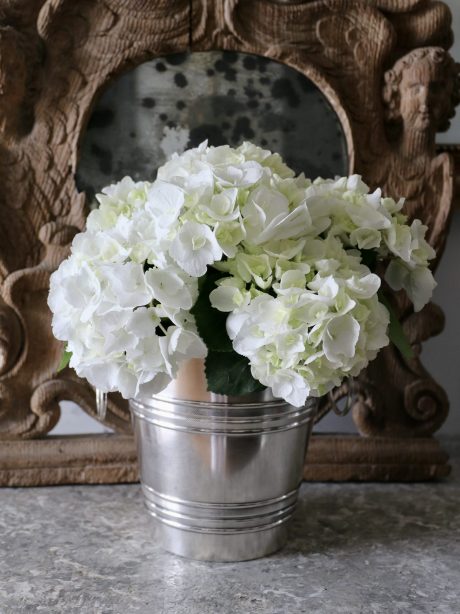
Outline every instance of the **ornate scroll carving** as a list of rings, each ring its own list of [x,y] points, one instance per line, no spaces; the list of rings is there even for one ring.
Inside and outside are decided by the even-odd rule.
[[[390,194],[408,194],[408,211],[432,224],[431,239],[441,253],[447,232],[452,192],[452,171],[449,153],[435,154],[434,133],[443,128],[456,102],[455,67],[445,50],[451,42],[450,14],[443,3],[429,0],[319,0],[299,2],[280,0],[191,0],[173,0],[31,0],[0,0],[0,317],[0,438],[31,438],[47,432],[59,418],[58,399],[73,398],[93,414],[92,391],[68,372],[55,375],[62,347],[52,337],[46,299],[49,276],[68,251],[73,235],[85,226],[85,197],[76,190],[74,179],[79,141],[98,93],[119,73],[153,56],[191,50],[230,49],[263,55],[286,63],[308,76],[322,89],[341,120],[348,142],[350,171],[362,173],[371,186],[383,184]],[[431,433],[440,425],[448,410],[445,395],[423,368],[417,357],[408,364],[389,348],[359,381],[359,398],[353,412],[362,434],[411,436]],[[415,317],[400,296],[394,298],[415,347],[442,328],[442,317],[433,305]],[[129,429],[127,407],[115,397],[110,404],[106,422],[121,432]]]
[[[444,326],[444,317],[440,308],[433,304],[429,304],[418,314],[411,314],[404,319],[403,327],[412,345],[415,355],[412,360],[406,360],[392,347],[386,348],[359,378],[355,386],[357,390],[357,400],[353,408],[353,417],[361,433],[368,436],[401,436],[405,437],[426,436],[436,431],[447,417],[449,405],[446,393],[433,379],[423,366],[419,358],[422,342],[432,336],[440,333]]]
[[[388,16],[397,34],[397,44],[395,52],[395,58],[409,51],[418,47],[435,46],[440,46],[447,49],[452,45],[453,40],[453,36],[451,28],[451,15],[448,7],[442,2],[419,2],[409,13],[394,13]]]
[[[94,404],[91,391],[84,382],[69,381],[55,375],[62,347],[51,335],[49,311],[46,304],[49,275],[66,255],[74,234],[83,228],[85,220],[85,197],[77,192],[74,180],[79,138],[86,124],[95,96],[116,74],[152,56],[186,50],[188,43],[189,21],[189,0],[178,0],[172,12],[168,0],[156,2],[116,0],[71,2],[66,0],[38,0],[28,3],[3,0],[0,4],[0,180],[3,188],[0,197],[0,347],[1,351],[0,382],[0,438],[30,438],[48,432],[59,418],[58,400],[66,398],[80,402],[90,413]],[[117,430],[126,431],[129,427],[127,405],[114,400],[109,406],[107,421]]]

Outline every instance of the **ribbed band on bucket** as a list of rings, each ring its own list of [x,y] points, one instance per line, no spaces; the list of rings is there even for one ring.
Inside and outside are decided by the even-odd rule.
[[[278,498],[248,503],[207,503],[188,501],[166,496],[143,484],[143,490],[147,507],[152,515],[159,521],[167,525],[182,530],[210,534],[236,534],[267,530],[287,522],[294,512],[298,491],[297,489]]]

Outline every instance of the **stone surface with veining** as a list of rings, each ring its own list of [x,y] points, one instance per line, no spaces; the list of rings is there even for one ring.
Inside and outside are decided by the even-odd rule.
[[[155,526],[142,504],[139,485],[101,486],[83,486],[0,490],[0,614],[32,613],[99,614],[137,613],[148,614],[235,614],[360,613],[365,614],[398,613],[457,614],[460,609],[460,466],[452,477],[440,483],[416,484],[304,484],[289,544],[281,552],[265,559],[235,564],[212,564],[185,560],[161,551],[155,541]]]

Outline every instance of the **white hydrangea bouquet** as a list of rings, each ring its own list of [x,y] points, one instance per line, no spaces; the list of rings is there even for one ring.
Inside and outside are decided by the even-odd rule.
[[[88,216],[86,231],[74,237],[70,255],[51,276],[49,305],[53,313],[53,332],[58,339],[66,341],[70,366],[102,392],[119,391],[126,398],[149,396],[163,390],[176,375],[183,360],[204,357],[209,391],[238,396],[270,386],[274,396],[301,407],[308,396],[323,396],[346,377],[357,375],[388,342],[390,315],[377,270],[393,290],[404,289],[418,312],[430,298],[435,284],[427,262],[436,255],[424,238],[427,229],[418,219],[409,224],[401,210],[404,201],[383,197],[379,189],[371,193],[359,176],[312,181],[293,172],[279,156],[247,142],[235,149],[228,146],[210,147],[206,143],[173,157],[159,169],[155,182],[135,182],[128,177],[102,190],[97,199],[101,205]],[[389,329],[401,351],[408,349],[396,324]]]

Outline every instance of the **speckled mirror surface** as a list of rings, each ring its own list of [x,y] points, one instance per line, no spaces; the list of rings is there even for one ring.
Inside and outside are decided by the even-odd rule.
[[[296,172],[303,172],[310,177],[347,174],[346,142],[339,119],[321,91],[306,77],[292,68],[268,59],[253,55],[220,51],[172,55],[143,63],[111,84],[98,101],[81,142],[77,181],[78,189],[85,190],[90,198],[104,186],[127,175],[137,179],[154,180],[158,167],[175,151],[180,152],[207,139],[210,145],[230,144],[235,147],[245,140],[249,140],[265,148],[279,152]]]

